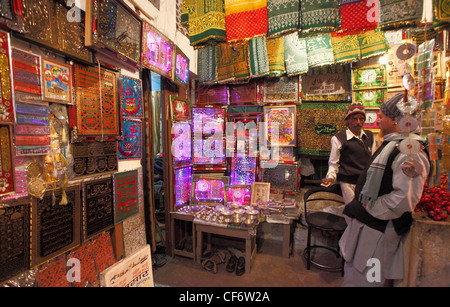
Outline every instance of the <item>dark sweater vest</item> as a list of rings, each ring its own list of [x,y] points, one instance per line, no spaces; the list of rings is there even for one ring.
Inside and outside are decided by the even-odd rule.
[[[340,151],[339,170],[337,176],[337,180],[347,183],[355,184],[359,176],[365,168],[371,156],[371,150],[374,139],[372,131],[365,130],[363,131],[367,134],[362,136],[362,141],[354,137],[347,141],[346,131],[339,132],[336,136],[343,146]]]
[[[382,232],[384,232],[389,220],[381,220],[372,216],[370,213],[368,213],[359,200],[360,193],[365,183],[368,169],[373,160],[378,156],[382,149],[389,143],[385,141],[373,155],[364,171],[358,179],[355,190],[355,198],[349,204],[345,206],[343,213],[352,218],[355,218],[367,226]],[[388,159],[380,188],[379,195],[380,196],[387,194],[393,191],[392,180],[393,177],[392,164],[395,158],[399,154],[399,150],[395,148]],[[411,212],[405,212],[402,216],[396,219],[392,220],[396,232],[400,235],[407,233],[411,226],[413,221]]]

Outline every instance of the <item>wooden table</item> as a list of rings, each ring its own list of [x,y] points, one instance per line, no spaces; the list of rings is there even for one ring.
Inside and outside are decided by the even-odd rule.
[[[256,254],[256,226],[247,228],[231,228],[224,225],[210,223],[210,224],[204,222],[200,220],[194,220],[196,232],[197,234],[196,239],[197,243],[196,258],[196,262],[199,263],[201,262],[202,250],[203,243],[202,241],[203,233],[206,233],[208,235],[207,242],[207,247],[210,248],[211,242],[211,235],[214,234],[236,238],[245,240],[245,272],[250,272],[251,265],[253,260],[253,258]]]

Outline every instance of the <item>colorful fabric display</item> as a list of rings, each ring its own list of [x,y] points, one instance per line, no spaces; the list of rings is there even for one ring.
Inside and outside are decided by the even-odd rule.
[[[312,34],[313,33],[320,33],[329,32],[337,30],[340,26],[341,21],[339,9],[339,0],[321,1],[323,0],[307,0],[305,1],[301,1],[301,25],[302,33]]]
[[[227,81],[234,80],[234,73],[232,55],[231,48],[231,44],[223,43],[216,46],[216,52],[217,78],[218,82],[223,82]]]
[[[384,53],[390,48],[388,42],[379,28],[372,31],[369,31],[359,35],[359,40],[361,51],[361,58],[366,58]]]
[[[420,25],[423,11],[423,0],[380,0],[380,17],[379,24],[381,28],[386,28],[397,27],[407,25]]]
[[[335,63],[347,63],[352,62],[359,61],[361,57],[360,45],[359,42],[358,35],[348,35],[344,36],[338,35],[332,33],[331,37],[332,47],[334,53]]]
[[[188,12],[188,18],[186,17],[186,13],[182,14],[182,20],[185,24],[187,19],[188,19],[189,27],[189,37],[191,46],[196,46],[212,41],[222,42],[226,40],[225,14],[224,7],[224,0],[185,0],[186,4],[183,4],[184,8],[184,12]]]
[[[274,76],[278,76],[282,75],[286,73],[285,67],[284,46],[284,37],[279,37],[275,38],[266,40],[267,49],[269,62],[269,75]]]
[[[199,83],[210,83],[215,82],[216,78],[216,63],[215,46],[206,46],[198,49],[198,67]]]
[[[268,30],[267,37],[274,37],[288,32],[295,31],[299,28],[299,20],[300,2],[297,0],[267,0],[268,22]]]
[[[443,21],[449,22],[450,21],[450,17],[449,0],[436,0],[438,1],[434,1],[434,7],[436,19]]]
[[[308,72],[308,66],[306,46],[306,38],[299,38],[298,33],[292,33],[284,36],[284,45],[285,61],[286,71],[287,75],[295,75]]]
[[[379,0],[340,0],[340,4],[341,26],[339,30],[343,32],[349,32],[349,34],[361,31],[366,31],[375,29],[378,25],[378,18]]]
[[[235,80],[242,80],[249,79],[250,75],[248,60],[248,49],[249,44],[247,42],[243,44],[238,44],[232,45],[231,49],[233,65]]]
[[[307,56],[308,62],[308,66],[313,67],[334,64],[334,55],[332,46],[331,41],[331,34],[324,34],[310,37],[306,37]]]
[[[225,0],[225,10],[226,32],[227,42],[230,43],[265,35],[267,34],[268,25],[267,4],[267,0],[255,0],[251,1],[243,0]]]
[[[267,75],[269,72],[269,62],[267,49],[266,42],[266,37],[261,37],[255,38],[249,41],[249,59],[250,73],[252,77],[257,77]]]

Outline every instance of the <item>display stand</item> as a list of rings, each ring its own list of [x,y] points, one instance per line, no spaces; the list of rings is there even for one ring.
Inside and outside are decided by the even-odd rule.
[[[245,240],[245,271],[246,273],[250,272],[252,262],[256,254],[256,232],[257,224],[252,227],[242,228],[231,228],[218,224],[214,224],[206,223],[200,220],[194,220],[195,227],[197,235],[196,263],[199,263],[202,255],[203,243],[202,236],[203,238],[203,233],[207,233],[207,250],[211,250],[211,235],[213,234],[236,238]]]
[[[180,214],[175,212],[171,212],[171,239],[173,254],[189,258],[192,258],[195,263],[196,259],[196,254],[195,250],[196,244],[196,234],[194,220],[194,216],[192,215]],[[192,239],[192,246],[190,250],[186,248],[186,244],[189,240],[190,235]]]

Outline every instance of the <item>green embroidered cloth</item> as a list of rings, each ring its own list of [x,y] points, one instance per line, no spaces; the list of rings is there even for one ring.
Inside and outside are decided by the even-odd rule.
[[[449,22],[450,20],[450,1],[448,0],[435,0],[434,3],[435,14],[436,18],[440,21],[444,21]]]
[[[255,77],[267,75],[269,72],[269,63],[266,42],[266,37],[258,37],[253,39],[249,41],[249,59],[250,73],[252,77]]]
[[[304,102],[297,108],[296,118],[297,122],[296,128],[297,132],[297,146],[299,149],[300,154],[310,156],[328,156],[331,150],[331,137],[337,133],[346,129],[346,124],[344,120],[347,110],[350,105],[349,103],[341,103],[327,102],[323,103],[313,102],[312,103]]]
[[[248,60],[248,42],[241,44],[236,44],[232,45],[231,49],[232,55],[233,65],[235,80],[245,80],[250,78],[250,74]]]
[[[384,29],[398,26],[420,24],[422,16],[423,10],[423,0],[379,0],[380,9],[379,18],[379,26]]]
[[[335,61],[337,63],[347,63],[352,62],[359,61],[361,56],[359,40],[357,35],[338,36],[332,35],[331,38]]]
[[[296,0],[267,0],[268,22],[268,30],[267,37],[274,37],[288,32],[295,31],[299,28],[299,21],[300,1]]]
[[[329,65],[334,64],[334,55],[332,46],[331,41],[331,36],[328,32],[328,34],[324,34],[316,36],[306,37],[306,42],[308,65],[310,67]]]
[[[222,82],[234,80],[234,71],[232,55],[231,48],[231,44],[223,43],[216,46],[216,54],[217,78],[218,82]]]
[[[298,33],[292,33],[284,36],[285,40],[284,45],[285,61],[286,71],[287,75],[295,75],[308,72],[308,66],[306,46],[306,38],[299,38]]]
[[[267,39],[266,42],[268,56],[269,62],[269,76],[278,76],[282,75],[286,73],[285,67],[284,46],[284,37],[276,37],[278,38]]]
[[[226,41],[225,13],[224,6],[224,0],[187,0],[187,4],[183,4],[184,8],[181,16],[184,24],[189,23],[189,37],[191,46],[197,46],[201,44],[210,43],[211,41],[222,42]],[[186,19],[186,13],[187,12],[188,16]]]
[[[301,2],[301,25],[302,33],[311,34],[318,33],[331,32],[336,30],[340,28],[341,22],[340,12],[339,5],[339,0],[305,0]]]
[[[197,70],[199,78],[199,83],[212,83],[216,81],[216,61],[215,46],[206,46],[198,49],[198,55]]]
[[[372,31],[369,31],[359,35],[359,39],[361,55],[362,59],[381,54],[387,52],[389,49],[389,45],[383,33],[378,28]]]

